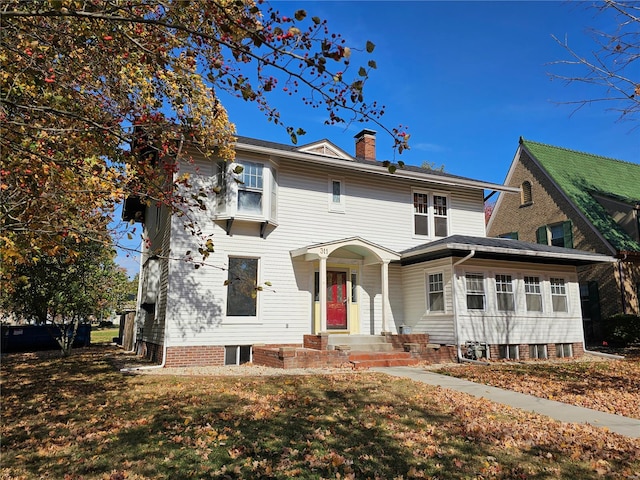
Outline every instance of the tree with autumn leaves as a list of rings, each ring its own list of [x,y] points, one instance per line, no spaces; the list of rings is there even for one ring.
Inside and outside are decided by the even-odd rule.
[[[2,149],[0,214],[2,229],[0,244],[5,262],[23,262],[36,255],[73,254],[73,241],[109,242],[117,203],[133,194],[146,202],[183,210],[193,205],[165,181],[167,170],[178,184],[188,182],[175,171],[174,159],[182,139],[203,153],[232,160],[235,129],[217,95],[221,90],[255,103],[269,120],[286,128],[294,143],[303,131],[285,123],[278,110],[269,103],[269,92],[287,91],[312,108],[326,109],[327,123],[372,121],[390,133],[398,151],[407,147],[407,138],[397,129],[390,130],[379,123],[384,107],[365,100],[364,85],[376,62],[371,59],[363,67],[351,65],[352,50],[340,35],[330,32],[325,22],[300,10],[287,17],[258,1],[244,0],[194,1],[49,0],[30,1],[8,0],[0,6],[1,31],[0,114],[1,121],[0,144]],[[140,156],[134,136],[157,149],[157,155]],[[362,50],[371,53],[375,47],[369,42]],[[164,170],[156,168],[157,156]]]
[[[256,104],[269,121],[286,128],[294,144],[304,131],[286,123],[269,99],[271,92],[283,91],[301,100],[308,108],[325,110],[328,124],[370,121],[387,131],[399,153],[407,147],[408,136],[398,129],[388,129],[379,122],[385,107],[365,99],[364,86],[376,62],[371,58],[362,66],[351,65],[353,49],[322,20],[299,10],[286,17],[258,0],[181,1],[103,0],[6,0],[0,6],[0,57],[3,67],[0,71],[0,243],[2,282],[16,290],[27,272],[39,271],[45,260],[69,267],[86,261],[90,243],[110,248],[113,237],[135,234],[135,226],[124,224],[115,229],[117,207],[125,198],[134,196],[147,205],[163,206],[186,215],[191,208],[202,208],[201,195],[182,195],[189,178],[179,173],[175,159],[185,141],[205,155],[232,161],[235,129],[218,97],[222,91]],[[360,46],[363,56],[373,53],[373,43]]]

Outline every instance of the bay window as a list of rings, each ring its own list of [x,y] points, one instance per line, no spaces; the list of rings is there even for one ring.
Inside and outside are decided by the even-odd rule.
[[[234,163],[228,164],[220,161],[216,166],[216,173],[214,179],[215,188],[217,193],[216,204],[216,219],[241,220],[252,222],[267,222],[275,225],[277,218],[277,172],[272,164],[237,159]]]

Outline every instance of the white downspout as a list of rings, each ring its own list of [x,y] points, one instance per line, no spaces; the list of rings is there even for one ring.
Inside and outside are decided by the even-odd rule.
[[[157,365],[134,367],[128,368],[124,368],[119,371],[124,372],[128,372],[142,370],[148,370],[164,368],[166,364],[167,354],[167,346],[169,337],[168,333],[168,329],[166,312],[166,308],[165,306],[164,332],[162,360],[161,364]],[[184,145],[184,136],[185,135],[181,134],[180,141],[176,155],[176,161],[178,161],[180,155]],[[169,229],[171,229],[171,223],[169,220]],[[141,295],[141,288],[139,288],[139,295]],[[142,277],[140,277],[140,281],[142,281]],[[174,172],[174,176],[176,175]],[[165,294],[166,297],[166,291]]]
[[[474,248],[470,253],[461,259],[452,264],[452,268],[453,280],[452,284],[453,292],[453,307],[454,333],[458,357],[458,360],[461,362],[467,360],[463,357],[460,345],[458,326],[456,306],[457,300],[455,289],[457,279],[457,275],[455,269],[459,265],[474,257],[476,252]]]

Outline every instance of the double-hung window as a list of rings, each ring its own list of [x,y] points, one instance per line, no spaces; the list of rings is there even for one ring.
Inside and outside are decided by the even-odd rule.
[[[466,274],[465,282],[466,284],[467,310],[485,310],[485,304],[484,276],[480,274]]]
[[[498,310],[503,311],[515,311],[515,306],[512,275],[499,274],[495,276],[496,287],[497,303]]]
[[[238,193],[238,198],[237,211],[240,213],[254,215],[261,215],[263,212],[263,165],[259,163],[249,162],[242,162],[243,169],[240,175]]]
[[[524,276],[524,284],[526,300],[526,308],[528,312],[542,312],[542,298],[540,282],[540,278],[536,276]]]
[[[446,237],[448,234],[447,204],[447,197],[439,195],[433,195],[434,227],[435,237]]]
[[[551,278],[550,281],[552,300],[552,307],[554,312],[568,312],[568,306],[566,289],[565,280],[558,278]]]
[[[436,273],[434,274],[428,274],[427,277],[428,301],[428,310],[431,312],[444,312],[445,308],[444,303],[444,290],[443,273]]]
[[[414,235],[425,236],[446,237],[449,233],[448,225],[449,209],[448,196],[419,191],[413,191],[414,221]]]
[[[429,235],[428,194],[422,193],[414,192],[413,196],[414,208],[414,231],[416,235],[421,235],[425,236]]]
[[[236,220],[252,222],[267,222],[275,225],[277,221],[277,194],[278,190],[277,177],[277,172],[274,165],[270,163],[262,163],[238,159],[230,165],[220,161],[216,165],[216,172],[214,176],[214,187],[216,194],[216,218],[220,220],[224,219],[231,220],[229,226]]]

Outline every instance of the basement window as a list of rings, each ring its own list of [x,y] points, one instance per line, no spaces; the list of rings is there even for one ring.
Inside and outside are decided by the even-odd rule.
[[[569,358],[573,356],[572,351],[572,344],[568,343],[561,343],[555,345],[556,349],[556,357],[559,358]]]
[[[519,352],[518,345],[504,344],[499,345],[499,358],[504,359],[514,359],[514,360],[519,358]]]
[[[225,352],[224,365],[239,365],[251,362],[252,345],[234,345],[232,346],[225,346]]]
[[[547,352],[547,344],[530,344],[529,347],[529,357],[533,359],[548,359]]]

